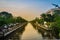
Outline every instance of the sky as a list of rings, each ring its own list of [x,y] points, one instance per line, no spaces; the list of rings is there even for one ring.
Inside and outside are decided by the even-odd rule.
[[[35,18],[35,17],[39,17],[41,13],[43,13],[55,7],[52,5],[52,3],[57,4],[60,6],[60,0],[0,0],[0,13],[2,11],[6,11],[13,14],[13,16],[20,16],[26,19],[27,20],[31,20]]]

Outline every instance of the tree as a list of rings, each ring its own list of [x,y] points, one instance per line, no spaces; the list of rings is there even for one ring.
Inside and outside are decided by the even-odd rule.
[[[60,29],[57,23],[54,22],[51,26],[52,31],[52,35],[56,38],[59,39],[59,33]]]
[[[7,18],[13,17],[12,14],[4,11],[2,12],[0,12],[0,16]]]
[[[0,26],[4,25],[6,23],[4,19],[5,18],[0,16]]]
[[[50,14],[47,14],[46,21],[49,22],[54,22],[54,16]]]
[[[5,25],[3,24],[8,24],[12,22],[13,18],[12,14],[4,11],[2,12],[0,12],[0,26]]]
[[[55,10],[53,15],[54,17],[54,22],[51,26],[52,30],[54,34],[53,35],[58,39],[59,39],[60,27],[60,11],[56,10]]]
[[[41,16],[44,20],[46,16],[46,14],[44,13],[42,13]]]
[[[26,20],[21,17],[17,17],[16,20],[16,22],[20,23],[27,22]]]

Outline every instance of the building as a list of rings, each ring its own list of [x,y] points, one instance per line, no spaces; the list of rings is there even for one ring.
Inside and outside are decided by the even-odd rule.
[[[53,15],[54,13],[54,11],[60,11],[60,8],[54,8],[49,10],[45,13]]]

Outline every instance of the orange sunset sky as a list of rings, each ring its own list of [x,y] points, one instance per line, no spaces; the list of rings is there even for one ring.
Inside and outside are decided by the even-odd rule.
[[[45,12],[50,9],[54,7],[50,4],[53,3],[57,2],[55,3],[60,5],[59,0],[58,1],[56,0],[57,1],[51,0],[53,1],[49,0],[50,1],[46,0],[0,0],[0,13],[2,11],[6,11],[13,14],[13,16],[20,16],[26,19],[27,20],[31,20],[35,18],[35,17],[39,17],[41,13]]]

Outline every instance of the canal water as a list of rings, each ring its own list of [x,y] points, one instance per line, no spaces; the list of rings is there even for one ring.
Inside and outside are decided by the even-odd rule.
[[[37,32],[39,31],[35,30],[31,23],[27,23],[29,24],[23,26],[14,32],[7,36],[4,40],[42,40],[43,39],[41,34]]]
[[[37,29],[36,31],[30,23],[28,23],[28,25],[26,27],[24,32],[23,33],[21,40],[41,40],[42,39],[42,35],[37,32]]]

